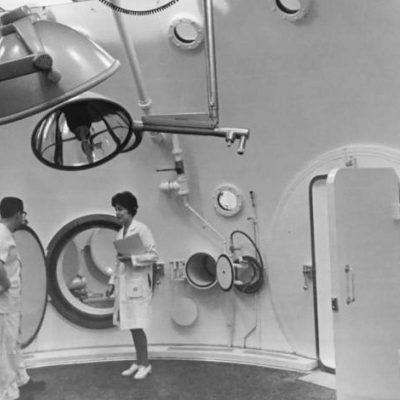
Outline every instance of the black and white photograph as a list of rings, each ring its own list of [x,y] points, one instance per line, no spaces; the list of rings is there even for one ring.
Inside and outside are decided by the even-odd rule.
[[[0,400],[400,400],[400,0],[0,0]]]

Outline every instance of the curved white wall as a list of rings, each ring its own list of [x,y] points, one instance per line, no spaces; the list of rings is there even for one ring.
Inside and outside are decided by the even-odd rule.
[[[271,10],[271,0],[215,1],[215,21],[220,111],[220,125],[250,128],[251,136],[244,156],[239,156],[219,138],[180,137],[189,184],[191,204],[225,236],[236,228],[252,233],[252,226],[247,218],[254,215],[248,194],[251,189],[256,194],[262,252],[265,259],[269,282],[258,296],[260,321],[256,332],[248,337],[247,347],[288,351],[314,357],[315,346],[311,291],[303,291],[302,265],[310,259],[307,192],[298,198],[294,218],[287,221],[291,239],[286,241],[274,230],[277,223],[284,230],[286,220],[274,221],[287,187],[309,163],[330,150],[355,143],[364,143],[400,147],[398,108],[400,101],[400,55],[397,44],[400,31],[398,2],[394,0],[336,0],[314,1],[309,14],[297,23],[287,22]],[[157,173],[155,169],[174,166],[169,149],[157,146],[147,136],[139,148],[93,170],[74,173],[52,170],[36,161],[30,149],[30,133],[39,116],[1,127],[0,159],[3,166],[0,170],[1,195],[15,194],[25,199],[31,225],[46,245],[62,226],[78,216],[98,212],[113,213],[109,200],[115,192],[126,189],[137,192],[140,204],[138,219],[145,221],[153,229],[163,261],[183,259],[205,248],[221,251],[220,240],[184,209],[179,199],[158,191],[158,184],[166,179],[175,179],[174,173]],[[184,0],[160,14],[143,17],[125,17],[136,46],[155,113],[207,111],[204,51],[182,52],[170,43],[167,36],[169,21],[176,15],[185,14],[200,19],[201,1]],[[48,11],[59,21],[86,32],[123,63],[120,72],[94,89],[121,102],[137,119],[140,114],[135,88],[110,10],[97,0],[53,7]],[[197,343],[225,345],[227,329],[223,314],[227,298],[215,288],[207,294],[186,286],[182,289],[198,301],[201,318],[189,333],[172,326],[167,310],[160,306],[159,325],[150,332],[153,343]],[[87,346],[92,343],[120,343],[121,336],[112,331],[92,332],[70,325],[49,308],[43,328],[32,348],[38,351],[52,347]],[[238,216],[228,219],[216,214],[211,200],[216,185],[226,182],[237,185],[245,196],[244,210]],[[243,338],[253,325],[254,297],[237,294],[233,297],[237,311],[233,344],[239,347],[243,346]],[[159,293],[162,305],[171,294],[173,282],[164,277]],[[65,338],[60,338],[53,325],[60,325],[70,334]],[[270,295],[278,314],[276,318]]]

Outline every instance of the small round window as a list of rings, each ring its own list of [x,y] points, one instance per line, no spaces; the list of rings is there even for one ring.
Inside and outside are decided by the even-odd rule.
[[[238,199],[236,195],[230,191],[225,190],[218,193],[217,198],[217,203],[220,208],[225,211],[229,212],[236,209],[238,205]]]
[[[169,28],[169,37],[173,44],[180,48],[189,50],[197,48],[202,42],[204,37],[203,29],[198,23],[191,19],[187,18],[180,18],[172,21]]]
[[[284,19],[292,22],[297,21],[301,19],[305,16],[309,9],[311,0],[272,0],[274,4],[273,9],[274,11],[278,11]]]
[[[224,216],[231,216],[235,215],[241,211],[242,205],[242,196],[238,188],[231,184],[223,184],[218,187],[215,192],[213,197],[214,199],[214,206],[217,212]]]
[[[81,326],[94,329],[111,327],[114,298],[105,296],[109,279],[116,265],[116,259],[113,241],[120,226],[112,215],[96,214],[79,218],[64,226],[54,237],[51,241],[48,248],[47,264],[50,281],[50,295],[54,306],[64,317]]]
[[[276,0],[276,4],[279,9],[284,12],[289,14],[293,14],[297,13],[300,9],[301,8],[301,4],[299,0]]]

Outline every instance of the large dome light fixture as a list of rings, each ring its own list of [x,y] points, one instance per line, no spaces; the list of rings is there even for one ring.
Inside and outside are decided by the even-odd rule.
[[[0,125],[21,119],[55,106],[67,100],[84,92],[108,78],[119,68],[119,62],[94,42],[81,33],[67,26],[51,21],[43,20],[28,7],[24,6],[1,15],[0,20],[0,93],[8,99],[0,103]]]

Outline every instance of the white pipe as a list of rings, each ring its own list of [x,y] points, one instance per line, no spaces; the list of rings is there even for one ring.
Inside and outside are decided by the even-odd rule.
[[[195,210],[190,206],[187,200],[187,196],[184,196],[183,199],[185,207],[194,214],[197,218],[201,220],[205,226],[206,226],[218,236],[222,239],[225,254],[226,252],[227,254],[227,242],[224,236],[220,233],[203,217]]]
[[[172,154],[177,158],[179,157],[180,162],[182,160],[181,153],[182,155],[182,150],[179,143],[179,139],[177,134],[173,134],[172,137],[172,146],[173,144],[172,150]]]
[[[202,221],[205,226],[206,226],[218,236],[222,239],[224,251],[226,254],[228,249],[227,242],[224,236],[220,233],[203,217],[188,203],[187,197],[189,193],[189,190],[187,186],[187,178],[185,173],[180,173],[175,181],[170,181],[162,182],[159,186],[161,190],[166,191],[178,190],[178,195],[181,195],[183,198],[184,206],[190,211],[199,219]],[[175,162],[183,162],[182,154],[182,150],[179,144],[179,140],[178,135],[174,134],[172,137],[172,153],[174,156]]]
[[[210,118],[218,124],[219,120],[217,79],[216,64],[215,37],[214,39],[213,7],[213,3],[212,0],[203,0],[203,6],[205,17],[205,24],[206,30],[205,41],[205,45],[207,60],[207,87],[208,91],[209,113]]]
[[[173,143],[172,151],[175,161],[175,163],[180,163],[182,166],[183,172],[178,174],[176,181],[179,184],[178,195],[182,196],[186,196],[189,194],[189,190],[187,182],[187,177],[184,171],[182,152],[182,150],[179,143],[179,138],[177,134],[173,134],[172,137],[172,145]]]
[[[235,295],[233,290],[232,290],[228,292],[226,296],[226,300],[228,303],[227,307],[229,307],[226,313],[227,322],[226,324],[229,330],[228,332],[229,336],[228,341],[228,345],[229,347],[233,347],[234,337],[235,332],[236,310],[236,300]]]
[[[254,325],[247,333],[244,337],[243,340],[243,348],[246,348],[246,345],[248,337],[257,329],[258,325],[258,311],[257,292],[254,296],[254,301],[255,317],[255,321]]]
[[[138,104],[145,115],[149,115],[151,111],[152,100],[147,93],[142,72],[133,41],[128,33],[121,13],[113,9],[113,15],[122,41],[125,49],[132,74],[137,88],[139,100]],[[161,143],[165,140],[165,136],[163,133],[155,132],[149,132],[150,135],[153,141],[157,143]],[[112,0],[112,3],[118,6],[119,0]]]
[[[176,180],[174,181],[166,181],[162,182],[159,186],[159,189],[165,192],[178,191],[180,188],[180,184]]]
[[[145,85],[143,76],[137,55],[133,42],[128,34],[124,21],[120,12],[113,10],[113,15],[115,19],[120,36],[127,54],[128,60],[136,85],[138,93],[139,99],[139,105],[147,116],[150,112],[152,101],[148,95]],[[113,0],[114,5],[118,5],[119,1],[117,0]]]
[[[189,189],[187,183],[187,179],[186,175],[184,171],[182,154],[182,150],[179,144],[179,139],[177,134],[172,134],[172,153],[174,157],[176,167],[178,165],[183,171],[183,172],[179,173],[175,181],[168,181],[162,182],[159,186],[160,190],[167,192],[176,191],[178,195],[183,196],[189,194]]]

